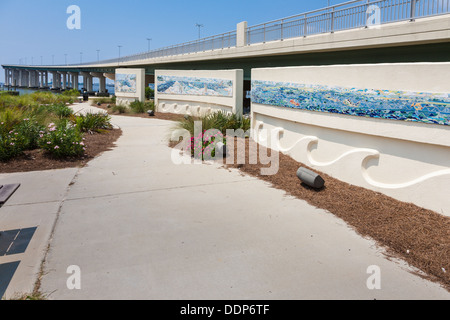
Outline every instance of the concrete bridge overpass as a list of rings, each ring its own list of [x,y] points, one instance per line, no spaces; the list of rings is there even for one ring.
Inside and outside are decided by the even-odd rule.
[[[114,80],[116,68],[146,68],[146,84],[154,82],[154,74],[156,69],[244,69],[245,87],[250,87],[251,68],[314,65],[381,63],[392,62],[437,62],[450,61],[450,0],[357,0],[249,27],[246,22],[239,23],[234,31],[190,42],[124,57],[92,63],[73,65],[45,66],[29,65],[3,65],[5,72],[5,85],[16,87],[49,88],[49,75],[52,75],[52,89],[58,90],[78,87],[79,76],[83,78],[83,87],[92,92],[93,77],[100,79],[100,93],[106,92],[106,78]]]

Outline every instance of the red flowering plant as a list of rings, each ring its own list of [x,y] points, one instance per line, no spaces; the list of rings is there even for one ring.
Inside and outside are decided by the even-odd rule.
[[[216,129],[212,129],[208,130],[205,130],[196,136],[191,137],[191,156],[195,158],[195,159],[210,160],[214,159],[216,155],[216,148],[218,143],[220,142],[226,145],[226,139],[222,133],[222,132]]]

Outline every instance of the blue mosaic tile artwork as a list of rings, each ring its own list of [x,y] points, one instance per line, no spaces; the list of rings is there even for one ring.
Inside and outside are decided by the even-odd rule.
[[[280,82],[252,80],[252,102],[254,103],[289,108],[358,116],[438,124],[445,125],[450,125],[450,94],[446,93],[441,94],[433,93],[396,91],[350,88]]]
[[[115,92],[120,93],[136,93],[137,88],[137,84],[136,80],[137,78],[136,74],[116,74],[116,78],[115,81],[116,85],[115,88]]]
[[[212,96],[233,97],[233,81],[231,80],[208,78],[189,77],[171,76],[157,76],[157,92],[161,94],[191,95],[202,96]]]

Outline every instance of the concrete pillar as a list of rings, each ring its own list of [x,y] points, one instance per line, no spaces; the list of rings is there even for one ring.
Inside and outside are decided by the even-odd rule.
[[[62,81],[60,87],[61,89],[65,90],[67,87],[67,73],[65,72],[59,72],[60,76],[59,74],[59,79],[61,79],[61,74],[62,76]]]
[[[92,92],[93,90],[93,83],[91,74],[88,72],[81,72],[81,74],[83,77],[83,88],[89,92]]]
[[[79,81],[78,77],[78,73],[74,73],[76,72],[70,74],[72,74],[72,84],[73,82],[72,87],[77,90],[78,90],[79,87],[78,82]]]
[[[24,86],[22,85],[23,81],[23,74],[22,70],[19,70],[19,74],[18,85],[20,87]]]
[[[87,84],[88,85],[87,90],[88,92],[92,92],[93,90],[93,77],[89,75],[87,78],[88,79]]]
[[[12,84],[11,81],[12,83],[11,78],[11,70],[9,69],[7,69],[7,77],[5,83],[9,86],[13,85]]]
[[[52,89],[57,89],[57,77],[58,73],[56,72],[52,72]]]
[[[38,87],[39,85],[39,80],[38,73],[37,71],[33,71],[33,87]]]
[[[16,70],[14,69],[12,69],[11,74],[11,84],[14,88],[17,85]]]
[[[22,70],[22,82],[21,86],[23,87],[27,87],[28,85],[28,71],[26,70]]]
[[[100,77],[99,80],[100,85],[99,90],[100,93],[106,93],[106,78],[104,77]]]
[[[5,69],[5,73],[6,71],[5,76],[6,74],[5,79],[5,85],[9,86],[11,81],[10,80],[10,69]]]
[[[31,82],[30,87],[36,87],[36,71],[32,70],[34,71],[30,71],[31,78]]]
[[[239,47],[243,47],[247,45],[247,29],[248,25],[247,21],[245,21],[238,24],[237,25],[236,42],[236,46]]]
[[[20,81],[21,73],[20,71],[22,70],[16,70],[15,73],[16,81],[15,85],[18,87],[20,87]]]
[[[106,78],[103,73],[90,72],[91,76],[95,77],[99,79],[99,92],[102,93],[106,93]]]
[[[29,77],[28,78],[28,87],[31,88],[33,87],[33,75],[31,70],[28,70]]]
[[[45,78],[44,87],[48,88],[48,81],[49,83],[48,78],[48,71],[45,71],[44,74],[45,74]]]
[[[40,81],[41,79],[40,84],[40,88],[43,88],[45,86],[44,83],[44,73],[46,72],[42,71],[40,73]]]

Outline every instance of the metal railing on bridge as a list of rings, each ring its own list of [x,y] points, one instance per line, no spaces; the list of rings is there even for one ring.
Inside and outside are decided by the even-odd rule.
[[[143,53],[140,53],[119,58],[81,64],[81,65],[104,64],[117,63],[122,63],[132,61],[136,61],[162,57],[202,52],[205,51],[236,47],[236,30],[222,34],[212,36],[198,40],[170,46]],[[80,65],[80,64],[72,64],[75,65]]]
[[[409,20],[413,20],[417,18],[426,17],[448,13],[450,8],[450,0],[359,0],[344,3],[318,10],[273,21],[249,27],[247,30],[247,44],[254,44],[318,34],[346,30],[380,24]]]
[[[408,20],[445,14],[450,12],[450,0],[354,0],[301,14],[248,27],[246,32],[247,40],[247,45],[263,43],[270,41],[281,41],[287,39],[346,30],[374,25]],[[173,56],[236,47],[237,35],[236,31],[229,32],[193,41],[120,58],[81,64],[88,65],[123,63],[162,57]]]

